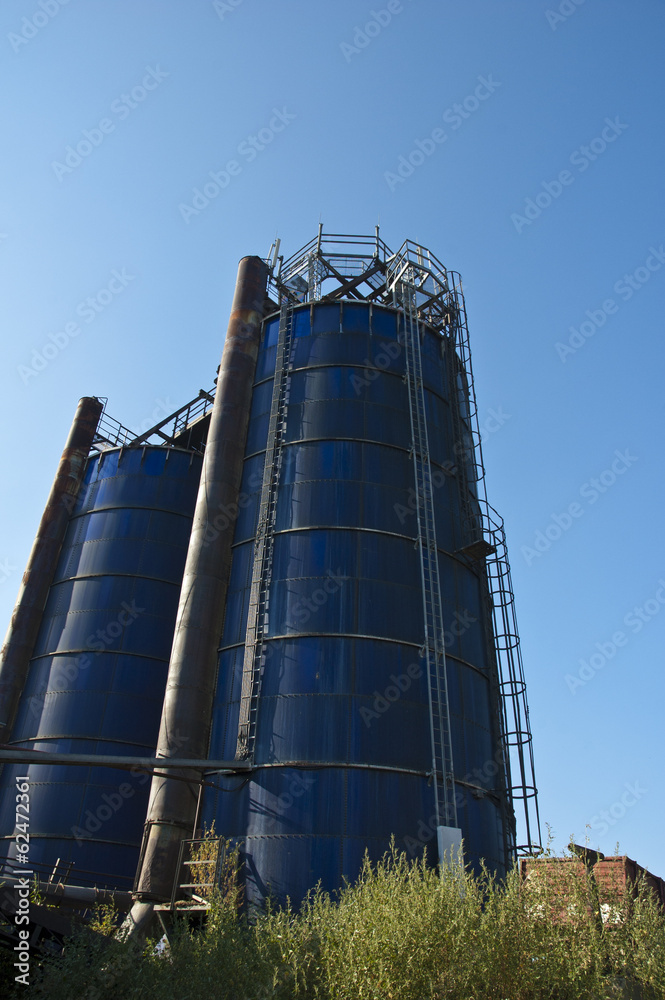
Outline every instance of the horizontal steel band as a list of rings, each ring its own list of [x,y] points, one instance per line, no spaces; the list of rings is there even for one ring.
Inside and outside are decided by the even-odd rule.
[[[73,576],[60,578],[54,581],[53,587],[57,586],[63,583],[83,581],[89,579],[129,578],[136,580],[143,580],[162,583],[171,586],[181,587],[181,581],[170,580],[160,577],[148,576],[143,574],[121,571],[109,571],[105,572],[94,572]],[[86,609],[79,609],[84,612],[102,610],[106,609],[93,608]],[[112,541],[123,540],[121,539],[105,539]],[[95,539],[94,541],[100,541],[103,539]]]
[[[164,513],[192,520],[192,514],[183,513],[182,511],[174,509],[143,505],[137,505],[124,503],[116,505],[93,506],[85,510],[77,511],[70,516],[70,521],[96,513],[126,510],[143,510],[156,513]],[[103,481],[109,481],[119,477],[113,476]]]
[[[385,375],[389,375],[402,381],[405,379],[403,373],[394,371],[372,364],[357,363],[338,361],[340,362],[317,362],[311,365],[302,365],[296,368],[290,369],[290,374],[315,371],[319,369],[334,368],[351,368],[363,371],[377,371]],[[447,405],[450,405],[450,400],[428,384],[424,387],[426,392],[429,392]],[[273,380],[274,376],[269,375],[253,383],[253,389]],[[325,400],[311,398],[306,402],[320,402]],[[444,369],[442,364],[441,373]]]
[[[59,649],[55,651],[38,654],[31,658],[31,662],[41,659],[50,657],[79,655],[84,654],[95,657],[102,656],[125,656],[134,657],[160,663],[168,663],[168,655],[165,657],[157,657],[150,654],[133,652],[129,650],[110,649],[98,650],[91,647],[68,650]],[[83,611],[81,612],[67,612],[67,614],[87,613]],[[95,610],[96,611],[101,609],[89,609],[89,611]]]
[[[291,633],[265,637],[264,642],[299,640],[307,638],[330,638],[348,640],[358,639],[384,642],[409,647],[419,651],[424,644],[382,636],[353,633],[306,632]],[[487,674],[476,665],[454,654],[446,652],[446,659],[454,660],[464,666],[472,669],[487,680]],[[244,642],[237,642],[219,648],[218,654],[243,647]]]
[[[429,777],[429,771],[397,767],[389,765],[350,762],[306,761],[282,761],[263,764],[252,764],[252,771],[280,768],[289,768],[301,770],[322,770],[327,769],[354,770],[360,770],[401,773],[417,777]]]
[[[275,536],[293,533],[304,533],[312,531],[334,531],[357,532],[376,534],[402,539],[411,543],[415,546],[417,542],[415,536],[368,527],[353,525],[339,525],[314,524],[306,526],[280,529],[274,532]],[[444,555],[454,560],[463,567],[473,572],[473,568],[465,561],[468,557],[447,550],[437,546],[437,553]],[[254,535],[233,544],[233,549],[254,542]],[[318,577],[290,577],[287,579],[321,579]],[[107,574],[111,575],[133,575],[131,574]]]
[[[299,444],[310,444],[324,442],[344,442],[373,445],[381,447],[390,448],[405,454],[410,457],[412,449],[389,442],[366,438],[352,438],[345,436],[332,437],[328,435],[325,437],[316,437],[293,439],[284,442],[284,447],[288,447]],[[245,461],[259,456],[265,454],[266,449],[262,448],[254,452],[249,453],[245,455],[244,460]],[[455,475],[435,460],[431,460],[431,464],[436,466],[449,475]]]

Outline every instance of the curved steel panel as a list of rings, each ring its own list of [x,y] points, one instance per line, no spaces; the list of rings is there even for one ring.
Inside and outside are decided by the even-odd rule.
[[[95,753],[152,754],[156,744],[175,618],[202,458],[179,450],[149,447],[105,452],[89,462],[79,500],[71,518],[47,602],[10,744],[30,749]],[[32,766],[28,770],[31,789],[30,862],[51,869],[59,857],[61,872],[71,867],[71,880],[128,888],[133,880],[151,780],[145,773],[90,767]],[[6,842],[5,852],[12,856],[14,781],[21,768],[5,766],[1,781],[7,805],[0,815],[0,834]]]

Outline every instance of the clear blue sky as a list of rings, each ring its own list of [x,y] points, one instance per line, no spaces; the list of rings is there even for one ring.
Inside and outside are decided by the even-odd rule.
[[[506,521],[528,684],[542,818],[554,827],[558,847],[572,834],[610,853],[615,846],[664,877],[662,732],[665,652],[665,518],[663,514],[663,328],[665,215],[662,197],[665,11],[662,0],[399,0],[317,2],[269,0],[69,0],[6,0],[0,11],[0,103],[2,110],[0,253],[2,320],[0,616],[4,630],[77,400],[82,395],[108,396],[108,412],[130,427],[145,425],[211,385],[221,350],[238,258],[249,253],[265,256],[276,233],[288,255],[314,236],[320,218],[328,232],[371,232],[380,218],[381,236],[396,249],[406,236],[427,246],[464,278],[490,500]],[[226,186],[206,205],[191,200],[213,171]]]

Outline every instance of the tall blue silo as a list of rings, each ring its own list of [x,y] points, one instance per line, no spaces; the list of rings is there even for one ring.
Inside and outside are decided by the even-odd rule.
[[[250,760],[251,775],[217,776],[217,790],[205,789],[202,820],[242,845],[248,900],[256,903],[268,894],[300,900],[318,880],[331,891],[357,876],[366,850],[374,861],[388,849],[391,838],[412,856],[427,852],[432,860],[463,836],[465,861],[505,872],[516,850],[513,798],[533,799],[530,740],[516,647],[502,532],[485,500],[463,298],[459,281],[422,248],[407,244],[396,256],[385,251],[377,237],[376,248],[361,260],[339,245],[310,246],[282,266],[276,285],[283,306],[263,323],[253,394],[212,723],[210,758]],[[353,277],[327,297],[320,283],[346,265]]]
[[[76,885],[93,885],[132,890],[151,778],[145,772],[93,766],[95,755],[154,756],[168,668],[174,621],[201,465],[201,454],[177,448],[143,446],[107,449],[89,458],[76,504],[72,508],[9,742],[9,748],[91,755],[89,766],[5,765],[0,781],[0,833],[6,846],[0,852],[11,860],[16,854],[14,777],[27,773],[30,785],[30,866],[44,878],[57,868],[57,878]]]

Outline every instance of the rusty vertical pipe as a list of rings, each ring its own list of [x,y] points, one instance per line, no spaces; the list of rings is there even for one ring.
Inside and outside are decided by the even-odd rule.
[[[82,481],[86,463],[103,408],[102,403],[93,396],[80,399],[23,577],[16,604],[0,656],[0,743],[8,742],[27,674],[49,589],[51,585],[67,527]]]
[[[180,596],[156,756],[207,758],[218,658],[231,565],[233,540],[262,319],[268,272],[266,263],[257,257],[245,257],[240,261],[235,292],[221,363]],[[142,902],[170,899],[181,839],[190,838],[197,809],[198,784],[154,776],[152,782],[136,896]],[[175,772],[183,777],[200,779],[201,773]]]

